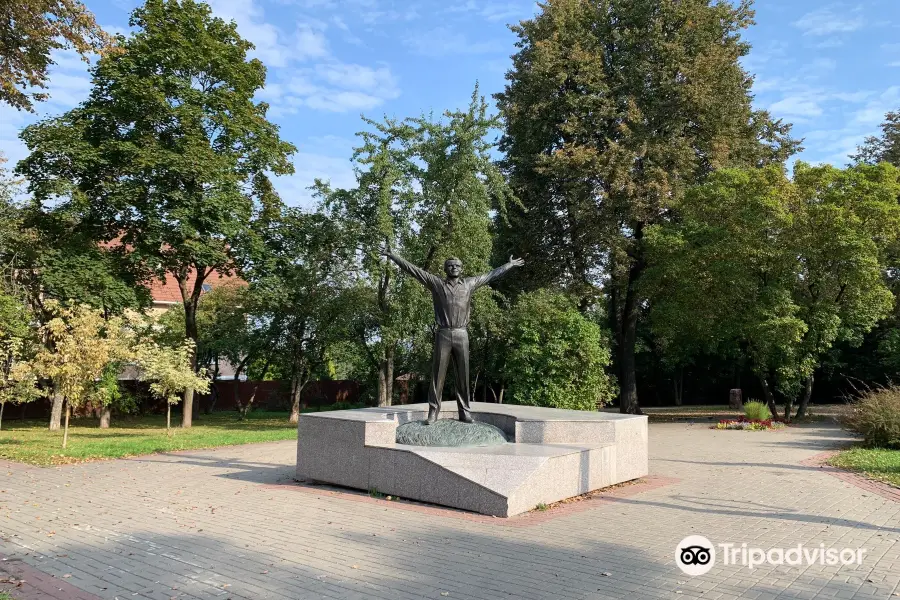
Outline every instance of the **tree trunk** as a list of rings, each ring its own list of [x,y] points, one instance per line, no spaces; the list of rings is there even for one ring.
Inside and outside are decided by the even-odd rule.
[[[185,297],[184,290],[183,292],[185,315],[185,329],[186,337],[194,343],[194,348],[191,354],[191,365],[196,373],[197,367],[197,350],[196,346],[198,337],[196,318],[197,303],[199,299],[199,294],[196,298],[192,297]],[[194,388],[188,388],[184,391],[183,398],[182,428],[191,428],[194,414]],[[195,283],[195,288],[200,279],[198,272],[198,279]]]
[[[742,390],[739,388],[735,388],[730,390],[729,397],[729,408],[733,410],[741,410],[743,407],[742,394]]]
[[[378,366],[378,373],[377,392],[378,406],[381,407],[387,406],[386,401],[386,373],[385,360],[380,360]]]
[[[684,383],[683,367],[679,367],[677,372],[673,380],[675,406],[682,406],[683,402],[683,381]]]
[[[67,446],[67,442],[69,422],[70,408],[68,405],[65,408],[65,420],[64,437],[62,446],[64,450]]]
[[[292,407],[289,422],[293,424],[298,424],[300,412],[300,407],[302,392],[310,377],[302,377],[298,375],[292,383]]]
[[[790,423],[792,418],[793,412],[793,406],[795,398],[792,394],[785,396],[784,419],[785,423]]]
[[[2,430],[2,422],[3,412],[5,408],[5,402],[1,402],[3,403],[0,403],[0,430]]]
[[[270,353],[267,357],[261,372],[261,379],[257,381],[246,404],[240,409],[240,419],[243,420],[251,410],[257,393],[262,381],[264,378],[271,363],[273,357]]]
[[[100,421],[100,425],[99,425],[101,429],[107,429],[110,427],[111,413],[111,406],[105,405],[101,407]]]
[[[498,404],[503,404],[503,400],[505,389],[505,387],[501,387],[500,393],[498,399]]]
[[[64,400],[64,396],[55,391],[52,397],[52,404],[49,428],[51,430],[59,430],[61,427],[61,422]]]
[[[171,424],[171,403],[167,402],[166,428],[167,438],[170,434]]]
[[[772,418],[778,418],[778,412],[773,393],[765,376],[760,375],[758,376],[762,387],[766,403],[772,414]]]
[[[388,349],[386,356],[386,369],[385,382],[386,406],[391,406],[393,402],[394,372],[394,366],[395,348],[392,344]]]
[[[216,353],[214,360],[214,368],[211,381],[210,392],[210,402],[205,411],[206,414],[212,414],[219,396],[217,382],[220,370],[219,363],[219,357]]]
[[[27,408],[27,403],[22,403],[22,410],[20,416],[20,420],[22,421],[26,420]]]
[[[814,376],[812,373],[806,381],[804,391],[796,413],[796,418],[802,418],[806,416],[813,389],[814,380]]]
[[[636,281],[642,269],[641,265],[637,263],[630,269],[628,285],[622,316],[622,342],[619,349],[621,378],[622,376],[620,395],[620,412],[631,414],[642,414],[638,401],[636,382],[636,376],[635,353],[637,337],[637,327],[639,311],[635,287]]]

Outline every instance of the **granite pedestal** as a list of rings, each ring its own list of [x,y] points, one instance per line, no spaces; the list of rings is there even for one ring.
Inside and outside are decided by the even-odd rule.
[[[428,404],[419,404],[301,414],[298,425],[297,478],[344,486],[453,507],[499,517],[509,517],[547,504],[648,475],[647,417],[603,412],[592,412],[474,402],[471,406],[473,419],[501,428],[510,442],[502,445],[465,447],[431,447],[396,444],[396,428],[403,423],[427,418]],[[456,402],[444,402],[439,418],[452,418],[457,412]]]

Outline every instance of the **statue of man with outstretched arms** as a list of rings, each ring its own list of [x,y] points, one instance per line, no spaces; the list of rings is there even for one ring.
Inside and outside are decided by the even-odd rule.
[[[434,338],[431,380],[428,397],[429,409],[427,423],[432,424],[437,420],[440,412],[442,392],[448,364],[451,357],[454,363],[457,401],[460,421],[468,423],[473,422],[469,409],[470,392],[469,375],[469,345],[467,327],[469,321],[471,297],[475,290],[504,275],[514,268],[524,265],[524,260],[511,257],[508,263],[485,274],[472,277],[461,277],[463,266],[458,258],[449,258],[444,262],[445,279],[440,278],[412,264],[392,252],[388,244],[382,253],[393,261],[404,271],[416,279],[431,291],[437,327]]]

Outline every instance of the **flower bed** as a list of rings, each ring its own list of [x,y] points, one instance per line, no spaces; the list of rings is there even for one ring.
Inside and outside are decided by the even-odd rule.
[[[762,420],[750,420],[742,417],[737,419],[724,419],[719,421],[713,428],[718,429],[759,431],[777,429],[785,427],[783,422],[770,419]]]

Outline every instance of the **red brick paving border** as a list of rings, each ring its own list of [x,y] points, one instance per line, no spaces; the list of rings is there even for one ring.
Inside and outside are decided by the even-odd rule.
[[[571,501],[554,504],[544,511],[533,511],[507,518],[488,516],[451,508],[405,500],[389,500],[381,498],[374,498],[361,491],[337,487],[325,484],[314,484],[295,481],[283,484],[264,484],[265,488],[297,491],[305,493],[338,498],[362,503],[379,504],[399,510],[408,510],[428,515],[458,519],[478,523],[511,527],[526,527],[536,525],[557,518],[567,516],[595,508],[604,503],[620,498],[629,497],[676,483],[681,479],[653,475],[615,486],[606,491],[601,490],[588,496]]]
[[[32,567],[20,559],[12,559],[0,553],[0,591],[6,591],[16,600],[102,600],[101,598],[78,588],[60,579]]]
[[[801,465],[818,467],[825,472],[849,484],[895,502],[900,502],[900,489],[889,484],[871,479],[859,474],[826,464],[828,460],[840,452],[840,450],[832,450],[817,454],[800,462]]]

